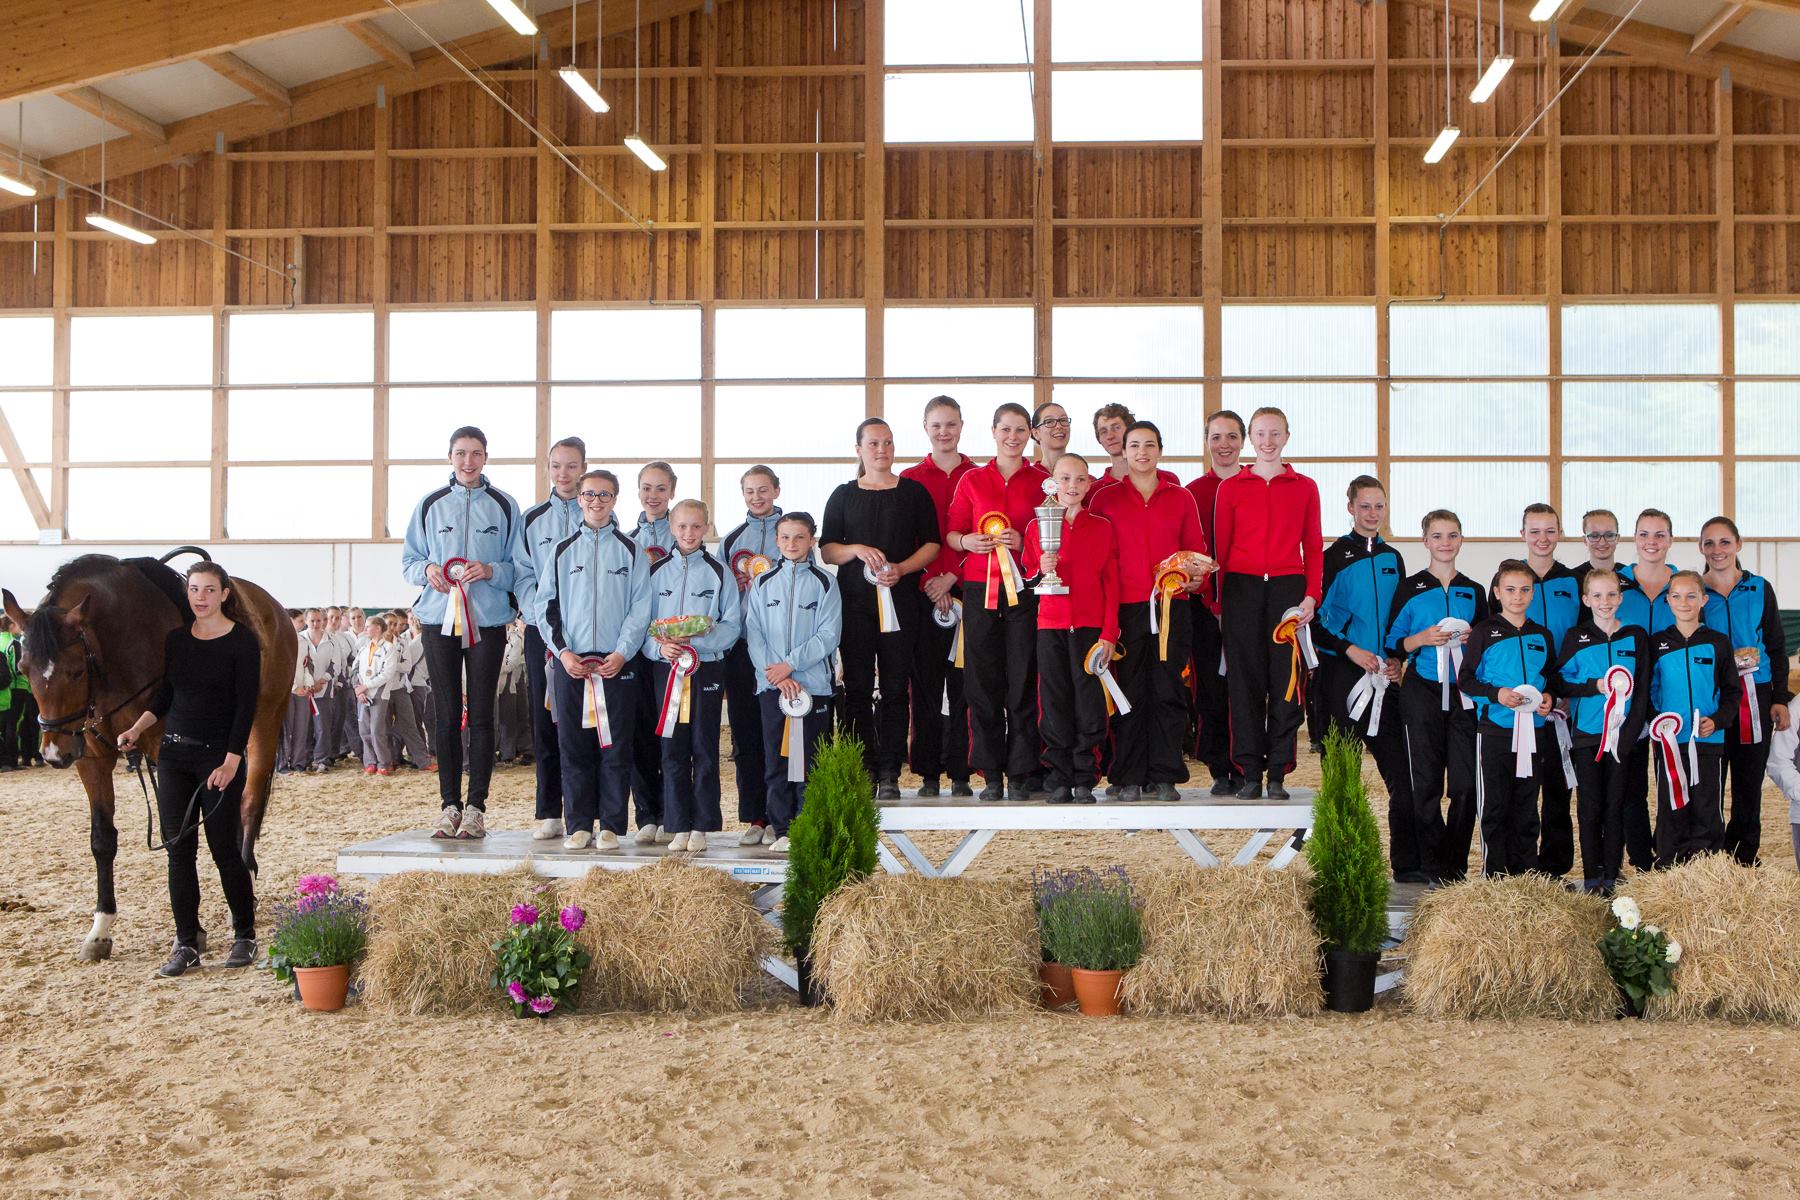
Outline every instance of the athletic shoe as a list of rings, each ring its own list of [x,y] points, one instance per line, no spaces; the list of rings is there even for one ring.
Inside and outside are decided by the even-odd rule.
[[[1268,798],[1278,800],[1287,800],[1291,798],[1289,791],[1284,787],[1283,776],[1270,775],[1268,779],[1267,794]]]
[[[1109,785],[1105,790],[1105,795],[1108,800],[1117,800],[1122,794],[1122,786],[1115,783]]]
[[[390,777],[392,774],[392,768],[382,767],[376,769],[375,774],[380,777]]]
[[[640,825],[633,839],[635,844],[639,846],[652,846],[658,841],[659,826],[652,825]]]
[[[222,965],[228,969],[237,969],[251,966],[256,958],[258,950],[256,940],[248,938],[240,938],[234,940],[227,956]]]
[[[1172,803],[1179,802],[1180,798],[1179,791],[1175,785],[1167,782],[1153,784],[1154,801],[1162,803]]]
[[[595,841],[596,849],[608,851],[619,849],[621,844],[619,836],[610,830],[601,830]]]
[[[1118,802],[1123,803],[1141,803],[1144,799],[1141,786],[1135,785],[1122,785],[1119,791]]]
[[[377,768],[373,766],[366,766],[362,769],[365,775],[375,775]]]
[[[1210,794],[1215,797],[1225,797],[1234,796],[1243,782],[1241,778],[1233,775],[1226,775],[1216,778],[1210,790]]]
[[[1046,802],[1050,804],[1068,804],[1073,802],[1073,794],[1071,788],[1059,786],[1050,790]]]
[[[974,793],[968,779],[953,780],[950,792],[952,798],[965,798],[972,797]]]
[[[1263,795],[1262,783],[1260,774],[1253,776],[1246,776],[1236,793],[1236,798],[1250,800],[1261,799]]]
[[[564,838],[562,845],[565,850],[577,851],[586,849],[593,844],[593,836],[589,830],[579,830]]]
[[[939,782],[936,776],[923,778],[917,794],[921,798],[935,798],[940,795]]]
[[[879,801],[898,801],[901,795],[896,779],[886,779],[877,784],[875,799]]]
[[[762,831],[761,841],[761,845],[773,847],[774,843],[778,840],[772,826],[765,826]],[[785,837],[781,839],[785,843]]]
[[[1029,781],[1019,781],[1015,780],[1009,785],[1006,795],[1007,800],[1013,802],[1029,802],[1033,791]]]
[[[1076,786],[1072,791],[1072,802],[1078,804],[1093,804],[1097,801],[1090,786]]]
[[[760,846],[766,825],[752,824],[741,833],[737,843],[741,847]]]
[[[689,831],[687,850],[692,854],[700,854],[705,852],[709,846],[706,833],[699,831]]]
[[[422,769],[424,771],[434,773],[438,770],[436,761],[432,760],[425,765]]]
[[[688,849],[689,834],[685,832],[680,832],[673,835],[667,845],[669,850],[675,852],[684,852]]]
[[[481,810],[471,808],[465,811],[457,837],[462,840],[471,840],[484,839],[486,835],[485,822],[485,813]]]
[[[789,848],[789,839],[785,836],[781,836],[774,840],[770,845],[771,852],[776,853],[786,853]]]
[[[442,809],[440,822],[432,834],[432,838],[445,839],[452,839],[457,838],[462,818],[462,810],[453,806],[447,806]]]
[[[561,819],[549,818],[540,821],[532,835],[533,840],[552,840],[563,835],[564,825]]]
[[[656,831],[655,842],[660,845],[669,845],[674,835],[668,831],[666,827],[658,825],[654,827]]]
[[[328,773],[329,769],[328,763],[318,762],[311,765],[310,769],[310,773],[315,774],[323,774]]]
[[[158,969],[157,974],[165,978],[174,978],[201,966],[200,954],[194,947],[176,943],[168,961]]]
[[[1000,802],[1003,798],[1003,788],[999,782],[990,782],[984,787],[979,796],[981,802]]]

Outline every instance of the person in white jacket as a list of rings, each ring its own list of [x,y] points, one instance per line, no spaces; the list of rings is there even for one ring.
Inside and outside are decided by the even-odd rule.
[[[306,769],[306,749],[311,722],[310,695],[314,680],[311,646],[306,637],[304,613],[290,610],[298,646],[288,706],[282,729],[277,768],[279,775]]]
[[[400,660],[399,648],[386,634],[386,623],[380,618],[370,618],[367,623],[368,643],[358,654],[356,693],[358,701],[358,723],[365,774],[391,775],[393,765],[392,744],[390,736],[391,696],[398,679]]]
[[[1790,720],[1785,729],[1772,731],[1770,735],[1770,750],[1767,770],[1768,778],[1789,801],[1789,823],[1797,867],[1800,867],[1800,721]]]
[[[396,635],[395,648],[399,662],[397,681],[390,698],[393,715],[391,746],[393,761],[398,763],[402,748],[414,769],[429,771],[436,768],[427,746],[425,730],[430,726],[425,704],[430,692],[425,677],[422,642],[409,628],[407,612],[392,612],[385,619]]]
[[[507,626],[506,643],[499,676],[496,709],[498,757],[502,763],[516,762],[522,764],[530,761],[531,731],[527,706],[524,626],[522,620],[515,620]]]

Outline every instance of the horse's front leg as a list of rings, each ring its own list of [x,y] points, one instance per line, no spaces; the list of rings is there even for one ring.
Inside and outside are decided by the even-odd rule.
[[[118,835],[114,822],[115,802],[112,778],[113,759],[109,758],[82,757],[76,764],[77,773],[83,783],[90,804],[90,845],[95,862],[97,898],[92,928],[80,948],[80,958],[84,961],[99,961],[110,958],[113,946],[112,929],[117,910],[114,882],[114,863],[117,855]]]

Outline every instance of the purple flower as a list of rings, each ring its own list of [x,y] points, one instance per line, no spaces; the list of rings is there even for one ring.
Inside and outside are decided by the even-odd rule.
[[[513,906],[511,913],[511,920],[514,925],[526,926],[535,925],[539,918],[539,909],[533,904],[526,903]]]
[[[533,997],[529,1002],[529,1008],[538,1015],[546,1015],[556,1007],[556,1001],[550,996]]]
[[[529,999],[528,995],[520,982],[514,981],[508,984],[506,989],[513,1002],[517,1004],[526,1004]]]
[[[302,897],[326,896],[336,893],[340,888],[334,876],[327,874],[312,874],[301,877],[296,888],[297,894]]]
[[[570,905],[562,909],[560,913],[560,921],[563,928],[570,933],[578,932],[585,924],[585,912],[577,906]]]

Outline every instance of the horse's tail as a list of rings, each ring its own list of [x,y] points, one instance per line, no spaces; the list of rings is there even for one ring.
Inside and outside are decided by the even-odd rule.
[[[161,564],[167,565],[172,559],[189,554],[196,556],[203,561],[212,562],[210,554],[202,548],[190,545],[184,545],[173,549],[160,556],[156,561]]]

